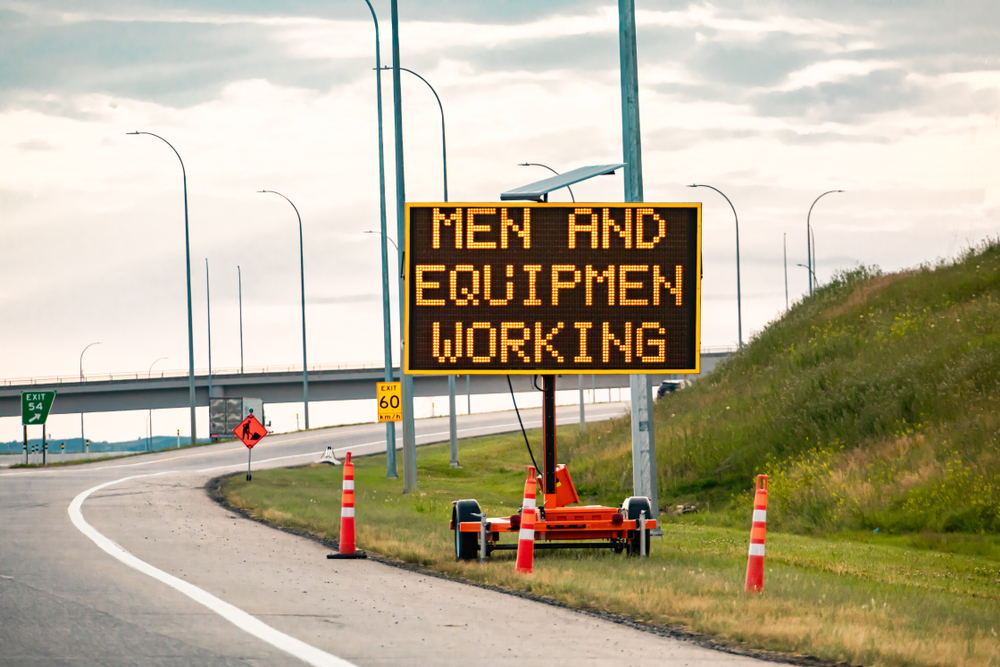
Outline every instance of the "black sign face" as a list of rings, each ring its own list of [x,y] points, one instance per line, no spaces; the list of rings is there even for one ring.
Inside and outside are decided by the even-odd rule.
[[[532,204],[454,203],[450,204],[407,204],[405,372],[453,374],[482,373],[697,373],[699,368],[701,204]]]

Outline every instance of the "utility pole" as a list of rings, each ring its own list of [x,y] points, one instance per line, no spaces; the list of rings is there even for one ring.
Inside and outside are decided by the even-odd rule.
[[[637,55],[634,0],[619,0],[619,34],[621,81],[623,150],[625,191],[624,196],[626,202],[643,202],[643,191],[637,69]],[[649,497],[655,520],[659,518],[656,467],[655,436],[651,387],[648,375],[634,374],[630,376],[634,495]],[[658,527],[655,533],[663,534]]]

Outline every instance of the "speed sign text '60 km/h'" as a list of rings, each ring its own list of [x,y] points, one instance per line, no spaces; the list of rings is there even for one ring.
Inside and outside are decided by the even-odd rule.
[[[22,425],[43,425],[46,421],[54,401],[57,391],[51,390],[49,391],[41,391],[21,392],[21,407]]]
[[[699,373],[701,204],[630,203],[550,204],[439,203],[407,205],[405,367],[407,373],[519,373],[523,374],[662,373]]]
[[[378,422],[393,422],[402,421],[401,402],[401,382],[378,382],[377,387]]]

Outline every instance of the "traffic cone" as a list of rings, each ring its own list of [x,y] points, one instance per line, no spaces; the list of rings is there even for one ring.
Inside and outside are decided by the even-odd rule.
[[[535,520],[537,483],[535,477],[535,467],[529,467],[524,493],[518,544],[516,566],[516,573],[532,574],[533,569],[534,530]]]
[[[759,474],[756,479],[756,489],[754,502],[753,519],[745,585],[745,592],[762,592],[765,546],[767,494],[768,476]]]
[[[351,453],[347,452],[344,464],[344,472],[342,492],[341,526],[339,542],[339,554],[327,554],[327,559],[345,559],[364,558],[367,556],[362,552],[356,552],[355,531],[355,501],[354,478],[354,465],[351,461]]]

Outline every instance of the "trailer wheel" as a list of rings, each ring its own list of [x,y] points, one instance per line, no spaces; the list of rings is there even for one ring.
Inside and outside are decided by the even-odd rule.
[[[645,511],[645,515],[646,519],[650,519],[655,518],[652,513],[649,499],[645,497],[630,497],[625,500],[622,506],[621,510],[627,519],[632,520],[639,520],[641,512]],[[628,540],[627,549],[627,554],[633,556],[638,556],[640,553],[640,535],[637,529],[632,538]],[[646,555],[648,556],[650,549],[650,530],[645,528]]]
[[[477,533],[462,533],[459,529],[461,522],[479,521],[481,512],[478,502],[473,499],[455,501],[452,518],[455,528],[455,552],[456,560],[475,560],[478,550],[478,542]]]

